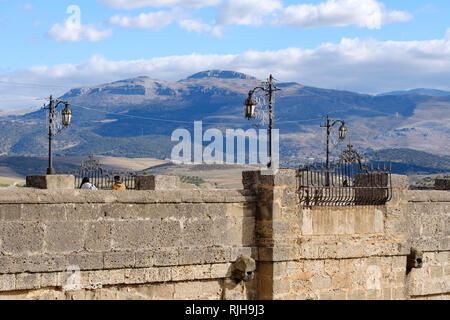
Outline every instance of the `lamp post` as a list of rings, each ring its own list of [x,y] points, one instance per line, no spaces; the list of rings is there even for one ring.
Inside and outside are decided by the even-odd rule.
[[[339,129],[339,139],[343,142],[346,138],[348,130],[345,124],[345,121],[341,120],[334,120],[329,117],[329,115],[327,115],[326,122],[326,124],[320,126],[323,128],[327,128],[327,140],[326,161],[326,166],[327,170],[326,177],[326,186],[330,186],[330,168],[331,170],[330,163],[330,139],[331,133],[333,128],[336,124],[341,123],[341,127]]]
[[[62,132],[62,130],[70,126],[72,117],[72,112],[69,107],[69,103],[65,101],[54,99],[50,96],[49,106],[43,108],[49,110],[49,134],[48,132],[49,140],[49,149],[48,162],[47,175],[53,175],[56,173],[53,167],[52,148],[52,141],[55,136]],[[62,126],[55,124],[58,126],[54,129],[54,120],[58,107],[62,104],[66,105],[64,109],[61,113],[62,117]],[[53,130],[56,129],[56,132]]]
[[[255,93],[260,89],[264,94],[268,95],[269,117],[269,153],[270,161],[268,164],[268,168],[272,168],[273,160],[273,145],[272,147],[273,139],[274,117],[273,107],[274,109],[274,103],[273,98],[274,92],[282,90],[276,87],[273,82],[273,75],[270,75],[268,81],[264,83],[266,86],[257,87],[249,92],[248,98],[245,102],[245,117],[249,120],[255,118],[256,114],[257,103],[253,97]]]

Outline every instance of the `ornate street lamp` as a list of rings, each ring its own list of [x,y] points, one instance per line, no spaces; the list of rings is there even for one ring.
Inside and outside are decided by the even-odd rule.
[[[65,127],[66,127],[70,126],[72,117],[72,112],[70,108],[68,103],[65,103],[65,108],[62,112],[62,122],[64,126]]]
[[[257,105],[256,101],[253,98],[254,91],[250,91],[249,96],[245,103],[245,117],[249,120],[253,119],[255,117],[255,113]]]
[[[269,153],[270,161],[267,168],[272,168],[273,160],[273,148],[272,144],[273,140],[273,126],[274,114],[273,109],[274,105],[273,96],[275,91],[280,91],[280,89],[276,88],[273,82],[274,78],[271,74],[268,81],[264,83],[262,87],[257,87],[250,91],[247,99],[244,104],[245,108],[245,117],[250,120],[256,117],[257,102],[253,97],[255,93],[259,90],[268,96],[269,116]]]
[[[49,148],[48,163],[49,163],[47,171],[47,175],[54,175],[56,172],[53,167],[52,150],[52,141],[54,137],[62,132],[62,130],[70,126],[72,118],[72,112],[69,107],[69,103],[64,101],[58,100],[54,100],[52,96],[50,96],[50,102],[48,107],[43,108],[49,110],[49,115],[48,113],[49,121]],[[54,122],[58,107],[62,104],[66,105],[64,109],[61,113],[62,119],[62,126]]]
[[[337,124],[340,123],[341,125],[339,129],[339,138],[342,142],[343,141],[345,140],[347,136],[348,130],[345,124],[345,121],[341,120],[334,120],[329,117],[329,115],[327,115],[326,122],[326,124],[320,126],[327,129],[327,140],[326,161],[326,166],[327,170],[326,179],[326,186],[330,186],[330,168],[331,170],[330,163],[330,138],[332,131],[333,127]]]

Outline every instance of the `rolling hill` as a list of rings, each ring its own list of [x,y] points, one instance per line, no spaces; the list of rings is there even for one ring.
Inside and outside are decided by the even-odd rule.
[[[144,76],[96,86],[72,89],[60,98],[70,101],[73,112],[73,125],[56,138],[54,147],[57,154],[87,156],[91,150],[97,155],[125,157],[148,157],[162,159],[169,158],[173,144],[170,137],[176,128],[185,128],[192,131],[194,121],[204,121],[204,130],[211,128],[238,128],[249,129],[254,124],[244,119],[243,106],[249,90],[261,85],[262,80],[241,73],[230,71],[212,70],[198,73],[176,82],[161,81]],[[334,118],[346,120],[352,142],[360,150],[366,152],[382,149],[409,148],[442,155],[450,155],[450,96],[435,94],[395,94],[374,96],[350,92],[310,87],[296,83],[276,83],[281,90],[276,93],[275,116],[275,127],[281,130],[281,158],[284,163],[294,163],[300,159],[311,158],[320,159],[324,157],[325,131],[320,127],[321,119],[328,113]],[[0,156],[45,156],[47,152],[46,117],[44,109],[24,114],[0,116]],[[338,154],[345,144],[333,148],[334,155]]]

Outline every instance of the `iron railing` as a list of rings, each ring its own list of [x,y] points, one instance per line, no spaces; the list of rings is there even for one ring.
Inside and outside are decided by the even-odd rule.
[[[69,170],[67,173],[75,176],[75,188],[80,188],[84,178],[89,178],[90,182],[91,183],[101,190],[111,190],[114,184],[114,176],[121,176],[121,182],[125,185],[127,189],[132,190],[136,190],[136,178],[139,173],[130,171],[120,170],[106,170],[101,167],[100,161],[96,160],[91,151],[89,158],[85,161],[81,163],[80,167],[73,170]]]
[[[391,168],[386,166],[375,168],[366,164],[343,162],[345,163],[334,163],[329,168],[324,164],[308,164],[303,168],[298,171],[299,193],[301,203],[306,206],[343,206],[366,205],[382,205],[391,200],[392,196],[392,189]]]
[[[89,178],[91,183],[101,190],[111,190],[114,184],[114,176],[121,176],[121,182],[125,185],[127,189],[132,190],[136,190],[136,179],[137,173],[135,172],[124,171],[114,170],[108,170],[100,169],[92,171],[93,170],[87,170],[83,168],[73,170],[73,174],[75,177],[75,187],[80,188],[82,181],[85,177]]]

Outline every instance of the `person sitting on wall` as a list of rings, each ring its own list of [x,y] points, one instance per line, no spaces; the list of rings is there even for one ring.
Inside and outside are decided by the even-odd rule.
[[[122,190],[126,190],[126,186],[121,182],[121,177],[119,176],[115,176],[114,179],[114,184],[112,188],[112,190],[118,191]]]
[[[98,188],[94,185],[90,183],[90,179],[87,177],[85,177],[82,182],[81,187],[80,185],[80,189],[91,190],[98,190]]]

